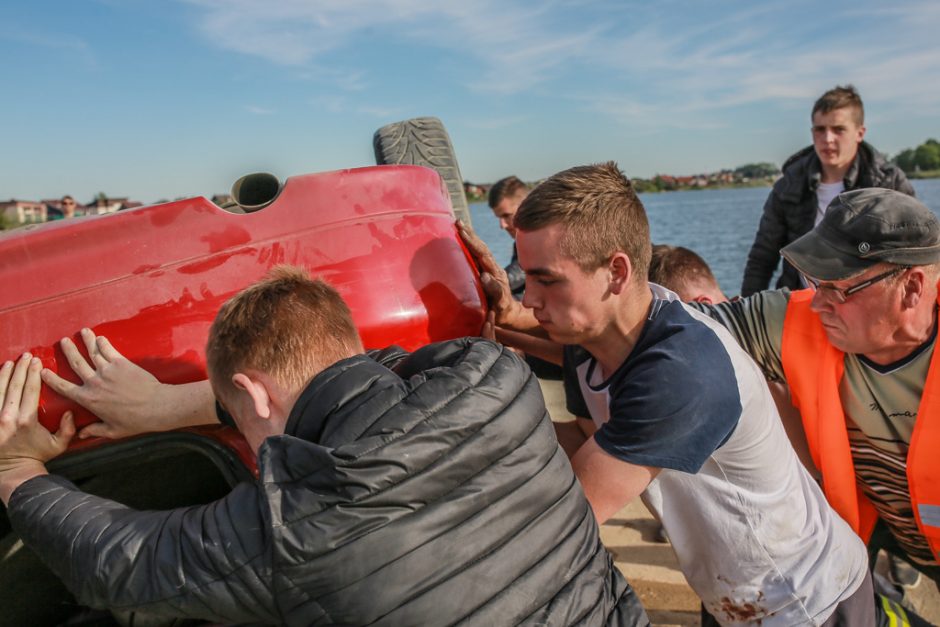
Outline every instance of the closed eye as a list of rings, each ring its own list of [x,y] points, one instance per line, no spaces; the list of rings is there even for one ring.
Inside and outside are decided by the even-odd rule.
[[[541,286],[549,286],[557,283],[561,280],[549,273],[536,272],[526,274],[527,281],[532,281]]]

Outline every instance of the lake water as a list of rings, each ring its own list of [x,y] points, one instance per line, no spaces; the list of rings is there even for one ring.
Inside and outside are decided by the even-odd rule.
[[[754,238],[765,200],[770,192],[770,188],[744,188],[740,189],[670,192],[639,195],[649,216],[652,241],[683,246],[694,250],[709,263],[723,290],[729,295],[739,294],[747,254]],[[491,249],[502,266],[508,264],[511,254],[512,240],[499,226],[485,202],[471,204],[470,210],[474,228]],[[940,179],[912,180],[918,198],[940,216]]]

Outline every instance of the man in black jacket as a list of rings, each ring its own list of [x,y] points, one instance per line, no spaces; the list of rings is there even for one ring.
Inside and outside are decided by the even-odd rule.
[[[600,543],[592,513],[556,440],[534,378],[515,355],[486,340],[466,339],[427,346],[407,357],[401,350],[366,356],[346,305],[335,290],[294,268],[280,268],[224,305],[211,329],[206,358],[212,390],[258,457],[259,481],[237,486],[227,497],[207,505],[160,512],[141,512],[81,492],[66,480],[46,475],[43,462],[64,450],[75,431],[71,418],[52,436],[36,420],[41,364],[29,355],[0,367],[0,493],[15,531],[84,603],[96,607],[141,610],[149,615],[190,617],[222,622],[304,625],[323,624],[594,624],[649,625],[633,592]],[[162,390],[102,339],[85,330],[83,337],[94,367],[77,365],[85,385],[72,387],[46,372],[43,377],[74,398],[91,401],[90,391],[131,372],[156,402]],[[189,401],[178,399],[178,422],[205,422],[207,396],[189,389]],[[62,341],[70,362],[78,365],[75,345]],[[133,419],[119,427],[132,433]]]
[[[775,184],[765,204],[755,240],[749,253],[740,294],[745,297],[769,287],[770,281],[780,261],[780,249],[811,230],[820,222],[831,200],[843,191],[872,187],[892,189],[913,196],[915,192],[903,173],[863,140],[865,134],[863,102],[852,85],[830,89],[815,102],[811,115],[813,144],[790,157],[782,167],[783,175]],[[775,287],[797,289],[804,287],[797,272],[788,262],[784,261],[783,271]]]
[[[503,230],[515,241],[515,229],[513,225],[513,218],[520,205],[528,193],[528,186],[516,176],[508,176],[494,183],[488,192],[488,204]],[[525,288],[525,276],[519,265],[515,242],[513,245],[513,250],[510,264],[505,267],[513,296],[517,299],[521,299]]]

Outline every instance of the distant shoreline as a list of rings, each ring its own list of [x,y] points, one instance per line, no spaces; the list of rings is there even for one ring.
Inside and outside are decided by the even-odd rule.
[[[764,180],[747,183],[733,183],[719,184],[704,186],[681,186],[674,189],[662,189],[652,188],[637,189],[637,193],[664,193],[675,192],[698,191],[738,189],[763,188],[771,188],[774,182],[762,181]]]
[[[940,170],[932,170],[928,171],[922,171],[910,173],[906,173],[907,179],[929,179],[940,178]]]
[[[679,186],[674,189],[658,189],[652,186],[644,185],[650,179],[634,179],[633,183],[638,193],[659,193],[737,189],[760,188],[768,188],[773,186],[774,181],[758,180],[745,183],[726,183],[702,186],[692,185]],[[940,170],[906,173],[907,179],[935,179],[940,178]],[[467,195],[467,200],[472,203],[487,201],[486,196]]]
[[[680,191],[699,191],[729,189],[742,189],[763,187],[768,188],[773,186],[773,182],[769,182],[761,180],[747,183],[740,183],[720,184],[704,186],[684,186],[673,189],[648,189],[638,190],[638,193],[664,193]],[[940,170],[933,170],[908,173],[905,174],[908,179],[919,180],[940,178]]]

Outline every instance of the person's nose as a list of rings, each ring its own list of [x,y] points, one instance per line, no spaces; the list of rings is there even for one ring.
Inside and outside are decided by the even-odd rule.
[[[817,289],[814,293],[811,303],[811,310],[815,312],[831,311],[833,307],[831,299],[827,296],[826,291],[828,290],[821,290]]]
[[[541,301],[539,296],[537,287],[534,281],[526,279],[525,288],[522,301],[522,305],[527,308],[534,309],[538,309]]]
[[[502,217],[500,218],[499,219],[499,223],[500,227],[504,230],[508,230],[511,224],[509,219]]]

